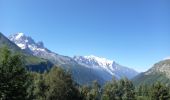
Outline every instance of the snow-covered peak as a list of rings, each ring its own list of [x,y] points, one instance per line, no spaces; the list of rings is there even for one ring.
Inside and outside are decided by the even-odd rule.
[[[28,53],[41,58],[47,59],[56,64],[62,65],[60,64],[66,64],[75,63],[75,61],[69,57],[60,55],[51,51],[45,47],[43,42],[39,41],[41,42],[36,42],[29,36],[24,35],[23,33],[19,33],[15,34],[11,35],[10,34],[9,39],[17,45],[22,49]]]
[[[107,73],[116,77],[117,78],[126,77],[131,78],[138,73],[132,69],[122,66],[116,63],[115,61],[106,59],[106,58],[99,57],[92,55],[88,56],[75,56],[73,59],[80,64],[89,68],[97,70],[100,70],[100,72],[103,71],[101,72]]]
[[[113,75],[115,74],[111,71],[114,70],[112,66],[113,65],[113,61],[109,60],[105,58],[99,57],[92,55],[89,56],[75,56],[73,59],[80,64],[89,68],[101,70],[105,70],[106,71],[112,75]]]
[[[112,65],[113,61],[111,60],[109,60],[105,58],[99,57],[92,55],[88,56],[84,56],[84,58],[89,59],[87,60],[91,61],[89,60],[97,62],[99,65],[104,66]]]
[[[99,57],[92,55],[88,56],[75,56],[74,59],[76,61],[84,63],[90,66],[106,66],[104,67],[108,66],[112,66],[113,62],[112,60],[109,60],[105,58]]]
[[[15,33],[17,34],[13,34],[9,36],[9,39],[19,46],[21,49],[25,49],[29,46],[28,45],[36,44],[32,38],[25,35],[23,34],[25,33]]]
[[[9,39],[17,45],[22,49],[24,49],[28,51],[29,52],[35,53],[33,54],[35,55],[39,53],[42,53],[47,52],[46,48],[44,47],[43,42],[37,42],[37,43],[29,36],[27,36],[23,33],[17,33],[12,35],[11,36],[10,34]]]
[[[15,38],[16,40],[19,39],[24,36],[24,33],[17,33]]]

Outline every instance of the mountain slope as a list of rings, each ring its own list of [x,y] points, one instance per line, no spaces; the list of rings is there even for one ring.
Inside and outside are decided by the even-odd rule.
[[[4,47],[5,46],[9,48],[13,53],[17,52],[22,54],[23,55],[25,59],[24,59],[26,63],[27,68],[30,70],[37,71],[41,71],[41,72],[48,69],[52,66],[52,65],[53,64],[48,61],[44,59],[39,58],[31,55],[25,51],[20,49],[17,45],[12,42],[6,37],[1,33],[0,34],[0,48]],[[1,55],[1,51],[0,53]]]
[[[152,68],[145,72],[140,74],[133,79],[133,81],[135,85],[146,84],[152,84],[158,81],[159,81],[166,84],[170,85],[170,59],[166,59],[166,60],[161,61],[155,64],[154,65]]]

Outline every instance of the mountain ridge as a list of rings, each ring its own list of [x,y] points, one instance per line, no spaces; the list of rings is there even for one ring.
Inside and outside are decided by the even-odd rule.
[[[108,72],[112,70],[107,70],[107,71],[102,68],[103,67],[108,65],[112,66],[112,64],[116,62],[109,60],[108,60],[105,58],[95,57],[97,56],[84,56],[87,58],[89,57],[89,59],[91,58],[95,58],[96,60],[97,61],[98,59],[98,62],[95,62],[94,59],[92,63],[94,63],[98,64],[98,68],[100,68],[100,70],[93,69],[90,67],[93,67],[86,64],[83,64],[76,60],[75,57],[71,57],[60,55],[54,52],[53,52],[47,48],[43,45],[43,42],[36,42],[30,37],[24,35],[24,33],[16,33],[18,34],[10,35],[9,38],[12,41],[22,49],[25,50],[35,56],[45,59],[47,59],[54,63],[55,65],[60,66],[65,69],[70,69],[73,74],[74,78],[76,78],[79,76],[81,76],[87,79],[88,77],[85,75],[90,73],[91,75],[96,76],[93,80],[101,80],[105,82],[112,79],[113,75],[114,76],[118,79],[122,77],[126,77],[130,78],[134,77],[137,73],[132,73],[132,75],[131,76],[124,74],[126,73],[119,75],[116,75],[121,72],[121,67],[120,70],[116,70],[119,72],[117,73],[116,72],[111,74],[111,71],[110,73]],[[114,64],[118,67],[120,67],[120,65],[116,64],[118,65]],[[126,68],[122,66],[122,70],[124,68]],[[86,71],[86,73],[84,72],[82,71]],[[82,75],[80,74],[85,73]],[[80,78],[76,80],[82,79],[80,79],[81,77]],[[84,70],[79,70],[82,69]],[[111,66],[110,68],[112,68]]]
[[[138,74],[136,71],[127,67],[120,65],[114,61],[113,60],[109,60],[105,58],[98,57],[93,55],[89,55],[91,56],[77,56],[73,57],[78,63],[83,65],[89,68],[93,69],[100,70],[109,74],[112,76],[114,76],[118,79],[125,77],[129,78],[130,79],[134,77],[134,76]]]

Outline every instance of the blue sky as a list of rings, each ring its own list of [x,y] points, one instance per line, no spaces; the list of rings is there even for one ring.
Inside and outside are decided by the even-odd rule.
[[[154,63],[161,60],[166,57],[170,56],[170,5],[170,0],[0,0],[0,32],[4,33],[7,36],[13,33],[22,32],[32,37],[38,41],[43,41],[46,47],[55,52],[60,54],[69,56],[80,55],[94,55],[103,57],[114,60],[119,63],[126,66],[133,68],[139,71],[144,71],[151,67]]]

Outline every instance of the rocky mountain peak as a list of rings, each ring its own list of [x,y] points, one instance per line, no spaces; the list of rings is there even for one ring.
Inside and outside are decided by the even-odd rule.
[[[23,49],[29,52],[34,53],[32,54],[36,56],[39,55],[43,55],[49,52],[50,54],[50,51],[44,47],[44,46],[43,42],[37,42],[37,43],[29,36],[27,36],[23,33],[17,33],[12,35],[11,36],[10,34],[9,39],[22,49]]]

